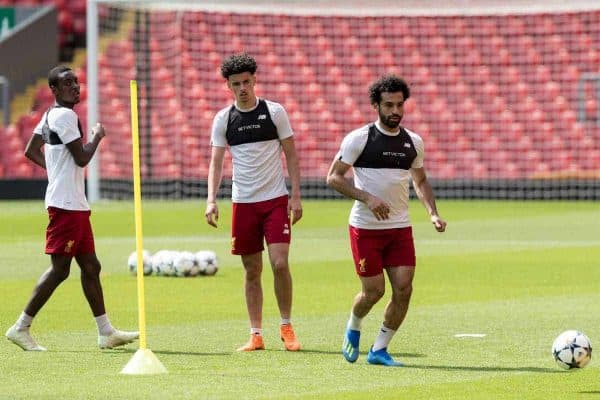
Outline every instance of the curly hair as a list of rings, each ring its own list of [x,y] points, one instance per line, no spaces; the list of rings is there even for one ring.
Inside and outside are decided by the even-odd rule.
[[[402,91],[405,101],[410,97],[410,89],[407,83],[403,79],[398,77],[394,75],[385,75],[373,83],[369,88],[369,95],[371,104],[379,104],[381,100],[381,94],[385,92],[393,93]]]
[[[68,67],[63,65],[59,65],[51,69],[48,74],[48,85],[51,87],[57,87],[59,82],[59,75],[67,71],[71,71],[71,68]]]
[[[230,56],[224,60],[221,66],[221,74],[226,80],[232,75],[247,72],[254,74],[257,69],[257,64],[254,58],[246,53],[239,53]]]

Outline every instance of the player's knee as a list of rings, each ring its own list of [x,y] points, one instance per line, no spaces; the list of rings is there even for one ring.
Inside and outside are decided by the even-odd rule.
[[[277,274],[287,274],[289,271],[289,265],[286,259],[282,258],[278,259],[272,260],[272,268],[274,273]]]
[[[70,268],[52,268],[52,274],[55,280],[59,282],[61,282],[65,280],[69,277],[70,272]]]
[[[381,287],[377,287],[369,288],[363,292],[363,297],[364,295],[365,300],[371,304],[375,304],[376,303],[384,296],[385,292],[385,287]]]
[[[257,268],[245,268],[245,278],[247,282],[251,282],[260,281],[262,269],[259,267]]]
[[[101,270],[101,266],[100,262],[89,262],[82,266],[81,271],[82,269],[82,274],[84,274],[88,277],[98,277],[100,274]]]
[[[392,287],[393,293],[393,297],[402,300],[410,299],[412,293],[413,287],[412,289],[412,284],[407,284],[409,285],[402,285],[394,286]]]

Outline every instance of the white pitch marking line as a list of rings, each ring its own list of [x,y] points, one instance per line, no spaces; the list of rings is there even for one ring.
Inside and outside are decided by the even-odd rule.
[[[482,333],[459,333],[454,335],[454,337],[460,338],[463,337],[482,338],[486,336],[486,334]]]

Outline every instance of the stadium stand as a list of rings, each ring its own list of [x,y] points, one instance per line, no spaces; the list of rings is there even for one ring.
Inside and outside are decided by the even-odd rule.
[[[394,16],[297,15],[200,11],[154,11],[144,14],[147,24],[135,22],[133,13],[118,13],[102,5],[101,13],[114,16],[99,58],[99,118],[111,133],[101,152],[101,178],[118,181],[131,179],[129,116],[129,79],[138,79],[140,86],[140,119],[143,177],[168,181],[205,179],[210,155],[209,135],[213,114],[231,100],[218,70],[220,61],[232,52],[247,51],[257,58],[260,75],[258,93],[286,105],[297,139],[304,179],[322,180],[344,134],[374,118],[366,93],[369,83],[380,74],[391,72],[402,75],[410,82],[414,96],[408,101],[404,125],[425,138],[429,173],[434,179],[451,181],[516,180],[597,179],[600,175],[600,10],[591,11],[486,15]],[[33,113],[7,129],[15,150],[22,148],[33,121],[52,101],[47,89],[37,93]],[[22,163],[3,157],[2,176],[30,176],[36,173]],[[73,7],[73,30],[84,9]],[[77,70],[85,84],[85,69]],[[104,195],[111,197],[109,186]],[[77,107],[85,110],[85,101]]]

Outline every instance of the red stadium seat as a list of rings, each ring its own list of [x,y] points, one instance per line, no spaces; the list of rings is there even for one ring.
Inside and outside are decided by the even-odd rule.
[[[434,176],[447,178],[522,177],[535,173],[533,167],[526,169],[527,163],[536,163],[535,171],[554,171],[558,164],[538,159],[549,135],[567,140],[584,155],[583,142],[596,148],[596,131],[592,123],[578,122],[577,85],[582,73],[598,71],[600,49],[596,45],[593,27],[600,13],[593,11],[581,13],[432,17],[367,17],[282,15],[211,12],[185,12],[180,18],[186,37],[180,37],[175,13],[165,13],[152,29],[152,76],[156,84],[153,88],[152,112],[159,115],[160,131],[167,131],[177,124],[182,125],[181,141],[191,145],[193,134],[208,132],[215,111],[231,102],[231,95],[224,84],[218,68],[224,56],[238,50],[250,51],[259,61],[258,93],[283,104],[287,109],[299,142],[311,152],[311,162],[303,164],[308,176],[314,176],[330,163],[329,147],[338,147],[341,134],[364,124],[374,116],[365,91],[380,74],[392,72],[403,76],[411,86],[413,97],[406,103],[404,124],[427,136],[426,149],[434,141],[433,151],[428,151],[428,160],[441,160],[439,148],[446,150],[453,145],[469,153],[469,165],[433,166]],[[103,116],[118,110],[128,113],[127,82],[123,82],[124,75],[135,76],[135,56],[130,41],[116,39],[100,57],[100,73],[104,82],[112,82],[101,88]],[[584,107],[586,117],[591,119],[600,99],[586,93]],[[163,167],[166,174],[182,173],[175,163]],[[315,127],[337,132],[325,140]],[[125,131],[116,125],[129,125],[126,121],[110,127],[121,135]],[[40,104],[49,99],[48,91],[38,94]],[[581,164],[571,152],[571,161]],[[508,150],[509,157],[496,155]],[[295,96],[298,88],[304,96]]]

